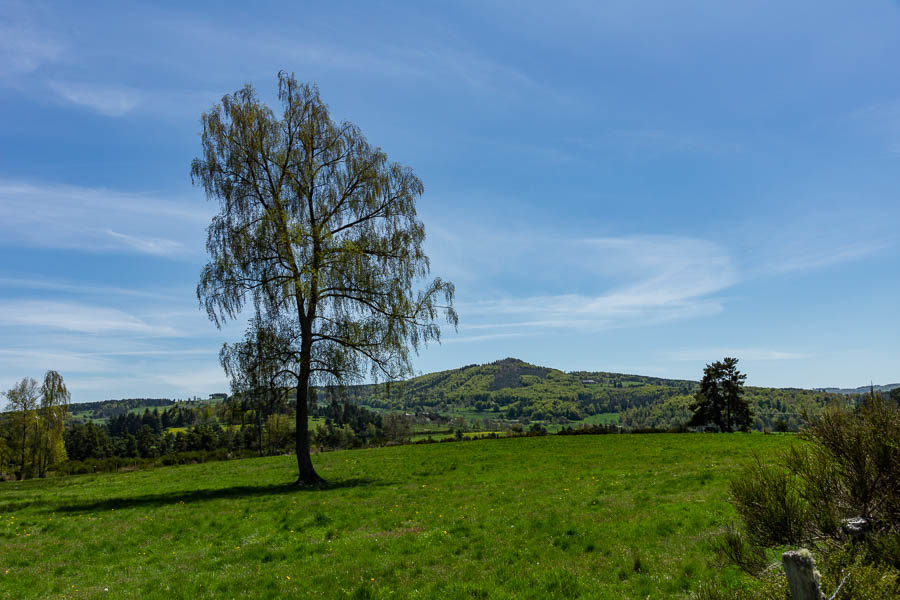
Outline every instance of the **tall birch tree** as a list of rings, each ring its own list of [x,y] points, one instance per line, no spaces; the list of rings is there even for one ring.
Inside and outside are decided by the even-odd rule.
[[[17,481],[31,476],[34,469],[34,460],[29,461],[29,447],[33,450],[36,439],[35,433],[38,421],[36,411],[39,399],[39,391],[37,381],[27,376],[17,383],[10,389],[4,393],[7,399],[6,410],[10,412],[10,416],[12,435],[11,461]]]
[[[395,379],[411,374],[410,350],[440,339],[440,316],[455,326],[458,320],[452,305],[454,285],[439,278],[428,280],[430,262],[423,249],[425,229],[416,212],[416,201],[423,193],[423,184],[410,168],[390,161],[381,149],[370,145],[355,124],[333,122],[316,86],[297,82],[293,75],[278,74],[279,115],[264,104],[250,85],[228,95],[202,117],[202,154],[192,162],[192,178],[220,208],[208,228],[207,248],[211,261],[204,267],[197,290],[198,298],[215,325],[237,318],[249,301],[290,340],[289,357],[284,363],[296,380],[296,451],[300,486],[323,481],[313,467],[309,453],[308,408],[309,384],[331,380],[358,380],[368,371],[374,379]]]
[[[48,370],[41,387],[40,406],[38,410],[39,432],[35,439],[38,458],[35,462],[39,477],[44,477],[48,469],[66,459],[66,451],[63,437],[70,396],[62,376],[57,371]]]

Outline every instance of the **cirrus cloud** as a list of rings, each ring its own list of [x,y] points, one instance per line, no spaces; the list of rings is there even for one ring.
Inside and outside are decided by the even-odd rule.
[[[154,325],[122,310],[100,306],[42,300],[0,301],[0,326],[34,328],[93,334],[116,334],[159,336],[177,336],[176,330],[169,325]]]
[[[718,245],[706,240],[671,236],[626,236],[575,240],[554,244],[566,256],[574,257],[565,268],[572,276],[588,282],[595,280],[593,293],[564,293],[500,298],[458,304],[465,330],[521,330],[538,331],[550,329],[589,331],[654,324],[717,314],[723,309],[722,301],[714,296],[738,281],[738,274],[728,253]],[[614,285],[604,285],[611,278],[625,281]]]
[[[138,106],[141,101],[141,96],[137,89],[118,85],[113,85],[69,82],[61,81],[49,81],[48,85],[62,100],[75,105],[87,108],[101,115],[111,117],[119,117],[127,115]]]

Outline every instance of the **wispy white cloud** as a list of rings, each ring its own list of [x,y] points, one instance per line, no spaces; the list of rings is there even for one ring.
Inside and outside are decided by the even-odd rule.
[[[59,212],[68,205],[74,205],[73,214],[78,215],[87,210],[91,218],[98,218],[100,212],[108,212],[191,221],[197,223],[208,223],[211,211],[205,209],[202,203],[179,202],[158,197],[148,193],[126,192],[102,188],[96,188],[50,183],[32,183],[0,179],[0,197],[3,201],[2,206],[13,206],[16,210],[10,210],[10,216],[24,219],[27,212],[26,207],[30,207],[35,216],[31,217],[30,221],[42,221],[49,211],[60,214],[62,218],[70,218],[72,214]]]
[[[54,281],[43,279],[12,277],[0,277],[0,284],[10,289],[23,289],[53,291],[84,295],[109,295],[142,297],[165,300],[176,300],[177,296],[155,292],[111,286],[78,284],[64,281]],[[190,295],[190,290],[185,294]]]
[[[449,335],[445,333],[442,337],[441,343],[447,343],[451,344],[458,343],[465,343],[480,342],[499,339],[503,339],[521,337],[526,334],[520,333],[496,333],[481,335],[455,336]],[[467,329],[477,329],[477,327],[471,327]],[[495,328],[495,326],[491,326],[491,328]]]
[[[37,184],[0,180],[0,243],[38,247],[65,248],[104,252],[129,251],[169,257],[186,256],[191,253],[200,253],[205,235],[204,227],[212,214],[200,200],[179,203],[151,195],[55,184]]]
[[[4,370],[26,373],[52,368],[61,372],[93,373],[114,371],[122,364],[121,359],[142,358],[150,358],[163,359],[172,358],[182,362],[193,357],[209,358],[213,365],[218,357],[219,349],[214,347],[183,349],[176,348],[129,350],[98,350],[82,351],[74,350],[51,343],[44,343],[41,349],[30,348],[0,349],[0,355]]]
[[[665,359],[677,361],[709,361],[718,360],[725,356],[736,357],[743,360],[766,361],[800,360],[814,357],[814,354],[753,347],[715,347],[713,348],[701,348],[676,350],[663,353]]]
[[[63,302],[56,303],[26,302],[0,302],[0,390],[6,389],[23,376],[39,377],[48,369],[58,370],[65,378],[75,402],[121,397],[183,397],[196,394],[202,396],[213,391],[223,391],[225,377],[217,360],[222,341],[235,338],[237,331],[221,332],[210,326],[185,336],[182,321],[158,321],[145,315],[136,315],[124,310]],[[195,320],[202,322],[206,318],[198,313]]]
[[[764,277],[821,270],[866,260],[896,250],[897,239],[892,226],[900,216],[897,206],[894,202],[882,202],[876,197],[871,198],[861,194],[848,197],[821,194],[817,199],[816,210],[785,208],[774,223],[762,216],[750,217],[739,228],[740,233],[735,236],[744,240],[745,246],[741,254],[743,270],[748,277]]]
[[[114,365],[109,361],[99,356],[93,356],[56,349],[49,348],[40,350],[18,349],[0,349],[0,361],[3,365],[0,373],[0,377],[9,372],[10,377],[20,377],[28,374],[36,378],[42,371],[52,369],[64,373],[94,373],[110,371]]]
[[[528,329],[531,334],[543,333],[549,329],[594,332],[612,328],[640,327],[719,314],[724,308],[722,302],[695,296],[687,296],[677,301],[655,301],[647,297],[631,295],[626,289],[596,296],[574,295],[562,295],[476,302],[459,305],[458,310],[463,320],[481,320],[487,318],[503,318],[485,324],[465,325],[460,326],[460,331],[464,332],[470,329]]]
[[[876,254],[892,246],[892,241],[885,239],[876,239],[844,242],[836,241],[832,245],[825,247],[788,247],[783,249],[781,255],[777,259],[765,264],[764,269],[767,273],[784,274],[798,271],[813,270],[856,261]]]
[[[120,233],[110,230],[107,231],[109,236],[127,246],[144,253],[165,256],[169,256],[182,253],[185,249],[182,243],[167,239],[134,236]]]
[[[575,256],[579,258],[557,266],[571,277],[581,282],[597,280],[595,293],[565,293],[511,297],[460,303],[457,307],[463,324],[460,329],[464,336],[467,330],[494,330],[484,336],[499,335],[504,330],[537,332],[555,329],[586,331],[639,326],[705,316],[721,312],[723,304],[713,296],[738,281],[738,274],[728,253],[718,245],[700,239],[656,236],[627,237],[588,239],[557,243],[562,251],[554,257]],[[617,274],[627,282],[605,287],[600,273]]]
[[[53,40],[42,39],[33,32],[17,30],[9,26],[0,26],[0,75],[5,76],[16,74],[33,72],[45,63],[54,61],[59,58],[62,52],[62,46]]]
[[[112,117],[119,117],[127,115],[137,107],[141,101],[141,93],[133,88],[117,85],[80,83],[63,81],[50,81],[46,84],[64,101],[87,108],[102,115]]]
[[[149,323],[129,313],[118,309],[73,303],[41,300],[9,301],[0,301],[0,325],[8,327],[18,327],[35,328],[91,334],[118,334],[156,336],[175,336],[179,333],[169,325],[157,325]]]
[[[0,83],[9,78],[35,72],[43,65],[64,59],[66,47],[53,32],[40,25],[38,20],[19,2],[0,2]]]
[[[134,356],[162,356],[166,357],[173,356],[198,356],[217,357],[220,350],[219,348],[200,348],[196,349],[135,350],[115,351],[106,351],[86,353],[85,356],[109,356],[113,357]]]
[[[0,309],[6,317],[0,320],[0,390],[6,389],[23,376],[38,377],[49,369],[57,370],[65,377],[75,402],[120,397],[140,397],[150,395],[165,397],[182,397],[222,390],[203,387],[211,377],[200,377],[190,386],[190,374],[221,372],[218,355],[223,340],[236,338],[237,331],[221,332],[210,326],[203,331],[186,336],[182,321],[159,321],[146,315],[139,315],[123,310],[68,303],[42,303],[28,301],[16,303],[0,302]],[[183,374],[184,387],[177,387],[166,382],[166,376]],[[205,320],[202,314],[195,314],[196,320]]]
[[[453,88],[456,92],[486,94],[506,99],[519,98],[530,100],[541,99],[571,105],[573,99],[554,88],[540,83],[522,67],[483,52],[447,28],[434,35],[439,30],[430,22],[431,34],[426,36],[359,36],[359,43],[351,44],[335,41],[352,34],[354,23],[345,23],[339,35],[325,26],[310,35],[298,37],[291,31],[269,26],[255,29],[242,22],[239,33],[234,27],[221,22],[199,21],[186,15],[178,19],[169,19],[159,26],[210,50],[217,56],[230,56],[234,61],[257,71],[260,64],[271,64],[272,56],[300,73],[343,72],[358,77],[402,81],[405,85],[412,81],[441,88]],[[234,45],[227,41],[239,36],[247,42],[236,53]],[[366,22],[362,27],[371,28]]]
[[[476,5],[490,18],[508,28],[545,42],[581,50],[597,48],[599,39],[605,51],[612,46],[617,62],[624,54],[650,58],[656,63],[675,65],[680,75],[686,67],[684,57],[690,57],[704,66],[704,77],[721,87],[721,80],[710,76],[710,71],[722,57],[735,57],[734,61],[723,61],[731,73],[754,82],[752,75],[734,67],[748,63],[747,43],[766,42],[765,52],[755,53],[766,60],[773,48],[790,48],[801,42],[811,51],[790,56],[776,52],[783,64],[766,61],[766,69],[777,73],[800,60],[815,65],[827,64],[832,72],[845,72],[870,60],[892,40],[898,21],[896,8],[888,2],[864,11],[845,3],[826,3],[806,0],[778,5],[778,18],[774,18],[770,6],[763,3],[732,3],[715,0],[698,0],[675,4],[666,0],[610,0],[600,3],[577,0],[556,2],[550,12],[542,2],[520,1],[512,12],[506,2],[480,0]],[[812,10],[816,11],[816,20],[807,19]]]

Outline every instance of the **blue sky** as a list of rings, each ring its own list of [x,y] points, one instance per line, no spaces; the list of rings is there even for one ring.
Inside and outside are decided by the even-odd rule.
[[[215,208],[189,180],[190,160],[199,153],[199,116],[224,95],[250,82],[273,104],[278,69],[318,83],[335,119],[352,121],[392,159],[411,166],[426,185],[418,209],[426,227],[433,274],[455,281],[461,326],[415,358],[416,369],[425,372],[515,356],[541,365],[699,379],[705,362],[737,355],[752,384],[788,387],[850,386],[900,381],[900,76],[900,5],[896,2],[754,2],[686,1],[382,3],[55,3],[0,1],[0,389],[53,368],[63,373],[76,402],[122,397],[188,397],[228,389],[216,356],[222,343],[242,336],[240,323],[218,331],[199,308],[194,291],[205,257],[205,228]]]

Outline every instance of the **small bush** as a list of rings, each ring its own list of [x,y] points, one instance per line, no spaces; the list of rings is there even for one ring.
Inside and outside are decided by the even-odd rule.
[[[751,543],[762,546],[791,545],[801,543],[809,538],[810,530],[809,506],[802,489],[803,483],[798,476],[785,467],[764,465],[758,457],[756,464],[744,472],[742,476],[732,481],[730,487],[732,502],[742,519],[744,526],[744,533]]]

